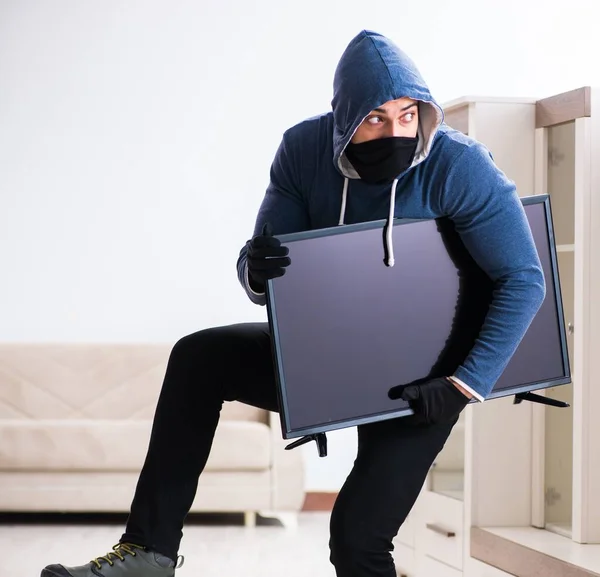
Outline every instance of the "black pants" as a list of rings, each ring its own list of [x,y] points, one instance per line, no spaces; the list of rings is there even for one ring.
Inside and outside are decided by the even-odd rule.
[[[126,529],[120,541],[140,544],[175,559],[182,536],[183,524],[195,497],[199,477],[208,459],[223,402],[235,400],[272,411],[278,410],[271,348],[268,325],[260,323],[234,325],[209,329],[186,336],[175,345],[170,356],[155,416],[147,455],[138,483]],[[425,425],[417,415],[358,426],[358,451],[354,465],[337,498],[330,520],[330,559],[339,577],[395,577],[391,542],[415,502],[430,466],[447,439],[454,423],[443,425]]]

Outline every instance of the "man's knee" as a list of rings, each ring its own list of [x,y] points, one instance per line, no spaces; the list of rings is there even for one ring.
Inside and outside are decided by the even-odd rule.
[[[215,352],[219,350],[219,331],[215,328],[208,328],[188,335],[181,338],[176,342],[171,351],[169,362],[179,364],[193,362],[196,364],[214,359]]]
[[[330,560],[336,569],[337,575],[345,577],[365,575],[373,575],[390,576],[394,575],[394,564],[391,554],[392,546],[391,539],[385,537],[375,526],[371,526],[365,519],[357,520],[344,519],[342,515],[332,515],[330,528],[331,532],[329,544],[330,550]]]

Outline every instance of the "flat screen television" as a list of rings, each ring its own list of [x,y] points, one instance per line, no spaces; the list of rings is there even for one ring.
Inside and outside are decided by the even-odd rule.
[[[448,375],[464,360],[479,332],[491,300],[492,282],[469,255],[449,218],[422,220],[395,219],[393,235],[395,267],[383,265],[382,231],[386,221],[375,221],[279,236],[282,243],[288,247],[292,263],[284,276],[267,282],[267,309],[273,348],[283,439],[293,438],[411,414],[408,403],[390,394],[393,387],[433,375]],[[521,198],[546,278],[546,298],[509,363],[486,400],[570,383],[570,370],[549,195]]]

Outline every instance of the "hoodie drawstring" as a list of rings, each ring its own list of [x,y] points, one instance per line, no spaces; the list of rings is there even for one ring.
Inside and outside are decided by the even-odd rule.
[[[345,178],[344,182],[342,198],[342,202],[339,221],[337,225],[343,225],[344,223],[344,219],[345,215],[347,198],[347,194],[349,182],[348,178]]]
[[[393,223],[395,211],[395,198],[398,179],[395,179],[392,185],[390,198],[389,213],[387,221],[384,228],[384,262],[386,266],[393,267],[395,263],[393,247]],[[346,177],[344,181],[340,214],[338,225],[343,225],[345,216],[349,183],[349,179]]]
[[[384,228],[384,247],[385,255],[384,262],[387,267],[394,267],[395,261],[393,247],[393,240],[392,236],[393,232],[393,223],[395,211],[395,201],[398,179],[394,179],[391,191],[389,211],[388,219]]]

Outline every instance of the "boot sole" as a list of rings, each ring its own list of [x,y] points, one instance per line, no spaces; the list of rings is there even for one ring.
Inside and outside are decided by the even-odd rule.
[[[40,577],[72,577],[71,574],[66,571],[63,567],[57,566],[51,566],[42,570]]]

